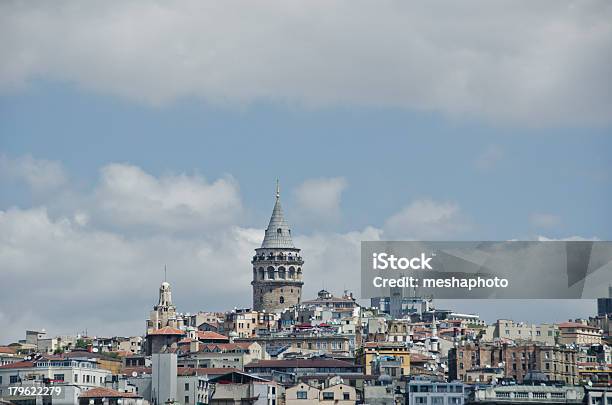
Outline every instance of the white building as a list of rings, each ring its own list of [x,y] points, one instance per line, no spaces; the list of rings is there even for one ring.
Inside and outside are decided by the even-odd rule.
[[[105,382],[111,375],[110,371],[99,368],[97,360],[93,359],[77,358],[68,359],[59,357],[45,357],[32,361],[21,361],[16,363],[0,366],[0,399],[10,399],[9,387],[20,386],[63,386],[62,390],[67,386],[76,387],[76,392],[92,388],[104,386]]]

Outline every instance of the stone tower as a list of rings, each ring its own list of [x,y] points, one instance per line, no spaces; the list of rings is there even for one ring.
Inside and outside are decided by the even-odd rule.
[[[183,326],[183,320],[181,316],[177,314],[175,305],[172,302],[172,294],[170,284],[164,280],[159,289],[159,297],[158,304],[154,306],[146,323],[147,325],[147,333],[151,333],[152,331],[166,327],[179,328]]]
[[[253,309],[259,311],[276,312],[301,302],[301,292],[303,284],[302,277],[302,269],[303,261],[300,255],[300,249],[296,248],[293,243],[289,226],[284,217],[280,201],[280,191],[277,181],[276,199],[271,218],[260,248],[255,249],[256,253],[252,260],[253,270]]]

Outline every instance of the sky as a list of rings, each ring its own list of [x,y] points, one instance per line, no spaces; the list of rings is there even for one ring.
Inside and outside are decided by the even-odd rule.
[[[251,258],[262,239],[274,203],[275,181],[279,179],[284,210],[304,259],[305,299],[323,288],[340,295],[345,288],[359,294],[359,248],[361,240],[403,240],[612,239],[612,85],[609,79],[612,62],[612,4],[606,1],[426,3],[341,1],[167,2],[131,0],[83,4],[79,2],[4,2],[0,4],[0,277],[0,344],[23,338],[25,329],[46,329],[51,334],[142,335],[166,266],[178,311],[225,310],[251,306]],[[551,322],[595,314],[594,300],[437,301],[438,306],[481,315],[488,322],[502,317],[531,322]]]

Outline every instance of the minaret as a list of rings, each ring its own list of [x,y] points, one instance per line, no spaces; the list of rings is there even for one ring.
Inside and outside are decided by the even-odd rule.
[[[253,269],[253,310],[273,312],[301,303],[302,277],[302,269],[303,261],[300,255],[300,249],[296,248],[293,243],[289,226],[284,217],[280,200],[280,188],[277,180],[275,204],[261,247],[255,250],[256,253],[252,260]]]
[[[439,342],[437,334],[437,328],[436,323],[435,314],[433,314],[430,343],[430,351],[436,354],[439,350]]]

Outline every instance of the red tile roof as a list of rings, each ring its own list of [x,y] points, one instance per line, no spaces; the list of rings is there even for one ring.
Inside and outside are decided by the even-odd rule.
[[[566,322],[559,324],[559,328],[578,328],[593,329],[597,329],[597,328],[592,326],[580,323],[574,322]]]
[[[181,367],[177,367],[177,375],[181,376],[190,375],[222,375],[231,372],[240,370],[233,368],[201,368]],[[152,367],[127,367],[122,370],[122,374],[127,376],[131,376],[134,372],[138,374],[152,374]]]
[[[18,362],[1,366],[0,365],[0,369],[11,369],[26,368],[30,368],[34,367],[34,363],[31,361],[20,361]]]
[[[9,354],[15,354],[17,353],[16,350],[10,347],[4,346],[0,346],[0,353]]]
[[[185,332],[182,331],[178,329],[170,327],[165,327],[160,329],[152,331],[149,335],[185,335]]]
[[[131,393],[123,393],[109,388],[101,387],[97,387],[99,388],[94,388],[86,391],[80,394],[79,398],[143,398],[137,394]]]
[[[238,343],[212,343],[204,344],[200,345],[199,351],[202,352],[220,351],[222,352],[240,349],[247,350],[252,343],[248,342],[242,342]]]
[[[433,360],[432,357],[416,353],[411,353],[410,356],[410,362],[413,363],[417,363],[428,362]]]
[[[134,374],[132,373],[141,374],[151,374],[152,372],[152,368],[150,367],[124,367],[121,371],[121,373],[127,376],[130,376]]]
[[[220,340],[229,341],[228,337],[213,331],[202,331],[198,332],[198,339],[201,340]]]
[[[135,354],[129,351],[117,351],[112,353],[116,353],[118,357],[129,357],[134,355]]]

